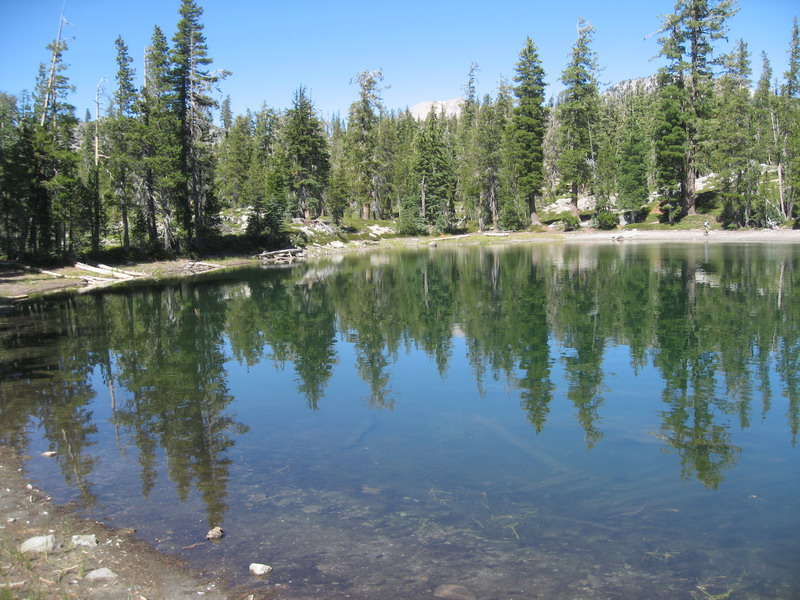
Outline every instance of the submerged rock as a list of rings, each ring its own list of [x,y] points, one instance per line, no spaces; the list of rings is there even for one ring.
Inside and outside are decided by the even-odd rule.
[[[476,596],[469,591],[466,587],[454,584],[444,584],[435,588],[433,595],[436,597],[451,600],[476,600]]]
[[[38,536],[30,538],[21,544],[19,551],[22,553],[39,553],[52,552],[58,549],[59,546],[54,535],[50,534],[45,536]]]
[[[208,531],[207,536],[206,534],[206,539],[213,541],[220,540],[224,536],[224,532],[221,528],[217,526]]]
[[[249,566],[250,573],[256,576],[267,577],[270,575],[273,570],[271,566],[263,564],[257,563],[251,563]]]

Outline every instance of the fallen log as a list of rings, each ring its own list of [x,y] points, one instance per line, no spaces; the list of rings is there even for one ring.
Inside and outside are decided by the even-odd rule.
[[[133,276],[106,268],[95,267],[81,262],[73,262],[72,265],[79,269],[104,275],[110,276],[114,278],[125,280],[130,280],[134,278]]]
[[[121,269],[117,267],[110,266],[99,263],[87,263],[93,266],[100,268],[105,269],[111,272],[118,272],[129,276],[135,278],[142,277],[146,276],[142,273],[133,271],[129,271]]]
[[[258,255],[261,258],[267,258],[281,256],[295,256],[303,253],[306,251],[302,248],[288,248],[290,249],[285,249],[273,251],[265,251]]]
[[[209,269],[216,269],[221,268],[221,265],[217,265],[209,263],[198,261],[190,261],[184,268],[193,269],[195,265],[205,267]]]

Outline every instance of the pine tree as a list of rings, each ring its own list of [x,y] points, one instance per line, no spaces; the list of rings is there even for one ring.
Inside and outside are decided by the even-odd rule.
[[[761,209],[755,205],[760,169],[753,141],[756,136],[750,94],[750,62],[747,46],[741,39],[732,54],[723,57],[724,72],[720,80],[716,101],[714,137],[714,167],[722,181],[723,221],[739,227],[753,225],[754,209]]]
[[[220,112],[220,118],[223,129],[226,135],[230,130],[232,126],[233,122],[233,116],[231,110],[231,100],[230,95],[226,95],[221,105]]]
[[[596,159],[593,132],[598,116],[598,107],[599,95],[596,74],[598,68],[595,54],[590,47],[595,31],[593,26],[581,18],[578,27],[578,38],[573,48],[570,62],[560,78],[566,89],[561,93],[558,107],[560,122],[558,167],[562,181],[570,185],[571,195],[571,211],[574,216],[578,216],[578,194],[580,189],[588,186],[595,180],[595,163]]]
[[[332,119],[330,141],[331,153],[331,173],[325,197],[325,205],[326,211],[337,225],[340,223],[348,206],[348,201],[350,196],[348,175],[345,156],[345,139],[346,131],[337,113]]]
[[[100,165],[100,148],[99,121],[92,121],[90,113],[87,109],[82,127],[83,131],[79,154],[78,177],[73,188],[70,211],[72,214],[69,225],[71,244],[70,253],[87,250],[86,238],[88,233],[88,247],[93,253],[100,250],[101,221],[103,214],[101,196]]]
[[[216,152],[215,184],[216,196],[224,207],[243,207],[245,203],[245,189],[250,172],[251,162],[256,149],[252,118],[249,113],[244,115],[237,115],[224,138],[219,142]]]
[[[409,110],[404,110],[397,119],[395,138],[395,152],[392,177],[394,187],[393,189],[395,206],[400,210],[404,199],[413,196],[411,192],[413,168],[413,145],[419,124]]]
[[[141,158],[137,171],[142,182],[137,187],[141,196],[140,202],[144,210],[146,226],[151,243],[155,243],[152,236],[154,230],[158,236],[159,222],[163,237],[163,248],[170,250],[178,250],[180,245],[180,227],[178,221],[178,200],[185,188],[180,167],[179,122],[174,110],[175,97],[170,68],[168,42],[160,28],[156,26],[145,57],[145,75],[144,84],[135,110],[139,117],[136,132],[136,141]]]
[[[785,81],[782,90],[782,94],[787,97],[800,97],[800,27],[797,17],[794,17],[789,52],[789,62],[787,70],[785,73]]]
[[[661,199],[661,212],[671,224],[682,211],[682,205],[686,196],[683,192],[686,188],[688,143],[686,122],[687,116],[684,110],[685,90],[682,79],[678,79],[663,70],[659,75],[658,107],[655,125],[656,183]]]
[[[649,196],[647,177],[647,164],[646,160],[647,152],[645,137],[639,124],[634,116],[629,116],[623,128],[622,141],[620,149],[619,182],[619,192],[617,198],[617,208],[626,212],[626,222],[635,222],[636,214],[647,201]]]
[[[16,97],[0,91],[0,215],[0,248],[0,252],[5,257],[14,257],[19,247],[19,225],[25,212],[25,198],[19,183],[19,175],[23,170],[23,165],[17,163],[17,147],[20,137],[20,117]]]
[[[393,203],[395,191],[395,185],[394,176],[397,145],[397,117],[391,112],[379,120],[378,125],[376,147],[376,168],[374,180],[375,193],[374,212],[373,218],[383,219],[392,217],[394,207]]]
[[[479,66],[474,62],[470,64],[467,82],[464,88],[464,98],[457,122],[456,149],[457,158],[455,171],[456,177],[456,193],[467,219],[477,220],[480,212],[479,201],[479,175],[477,139],[478,113],[480,104],[476,90],[476,74]]]
[[[60,34],[48,48],[51,52],[51,63],[48,69],[41,64],[34,99],[34,119],[33,141],[36,160],[36,170],[33,183],[34,189],[30,211],[31,221],[27,231],[29,251],[48,254],[56,250],[64,253],[67,249],[67,241],[70,195],[73,191],[77,175],[77,156],[74,151],[77,120],[74,114],[74,107],[66,101],[67,95],[74,89],[64,72],[67,68],[63,61],[63,56],[68,47]]]
[[[800,27],[796,16],[793,23],[789,53],[789,63],[781,90],[780,105],[780,118],[782,130],[781,162],[785,172],[785,188],[781,201],[782,215],[787,219],[794,216],[796,199],[800,191]]]
[[[484,230],[490,227],[495,231],[499,230],[503,160],[503,146],[506,123],[502,105],[499,101],[493,102],[491,97],[487,94],[484,98],[480,107],[476,132],[478,173],[480,206],[478,217],[479,229]]]
[[[667,137],[660,147],[667,153],[660,157],[668,168],[662,169],[662,175],[671,170],[679,177],[681,209],[684,214],[696,214],[696,181],[708,152],[706,147],[708,136],[703,127],[709,118],[713,88],[713,42],[725,37],[727,20],[737,11],[735,0],[677,0],[673,14],[665,16],[662,24],[661,53],[669,63],[661,72],[661,80],[665,95],[663,104],[662,125],[658,131]],[[683,167],[676,171],[673,153],[677,152],[679,145],[683,146]],[[679,143],[677,129],[681,129],[684,140]]]
[[[425,122],[415,138],[413,171],[417,200],[421,215],[427,225],[439,231],[448,231],[452,226],[452,217],[453,213],[452,198],[454,180],[452,163],[449,156],[440,117],[437,115],[434,104],[429,112]]]
[[[359,88],[359,99],[351,105],[348,120],[346,155],[351,178],[351,189],[361,208],[361,217],[368,220],[377,201],[377,191],[375,185],[375,178],[378,168],[376,157],[378,123],[383,110],[379,93],[379,84],[383,79],[383,73],[379,70],[361,72],[357,77]]]
[[[304,87],[300,87],[294,96],[292,108],[288,110],[284,134],[290,177],[289,188],[294,196],[297,209],[301,216],[308,218],[316,218],[321,213],[323,194],[330,170],[330,160],[327,140],[324,131],[322,121],[318,118]]]
[[[531,224],[540,224],[536,202],[541,197],[544,180],[544,156],[543,145],[547,115],[547,110],[544,105],[545,95],[545,73],[541,65],[536,46],[528,36],[516,64],[515,86],[513,91],[517,101],[513,114],[511,140],[511,154],[517,184],[526,200]]]
[[[617,193],[619,182],[620,155],[622,138],[623,101],[610,95],[601,99],[598,108],[598,117],[593,132],[593,140],[596,151],[594,191],[595,195],[598,226],[605,229],[610,229],[616,226],[617,219],[612,210],[612,197]]]
[[[173,80],[176,93],[176,109],[180,127],[180,168],[186,187],[179,200],[179,217],[188,242],[197,246],[202,246],[206,235],[213,230],[216,217],[216,206],[212,192],[212,161],[210,128],[211,124],[210,109],[217,104],[209,94],[214,85],[226,76],[227,72],[212,72],[209,67],[211,63],[201,21],[202,9],[194,0],[183,0],[179,12],[181,16],[173,41],[174,45],[171,55]]]
[[[117,53],[117,86],[108,120],[109,155],[108,168],[115,205],[119,207],[123,230],[123,246],[126,252],[130,249],[130,227],[129,216],[133,195],[134,179],[133,175],[134,149],[133,140],[135,123],[134,106],[136,95],[134,84],[135,73],[131,67],[132,60],[129,55],[127,47],[122,38],[118,37],[115,42]],[[157,241],[156,223],[151,217],[147,222],[147,229],[150,243],[155,245]]]
[[[288,199],[290,188],[289,160],[282,148],[277,148],[271,159],[269,168],[265,169],[257,153],[253,154],[247,186],[247,196],[248,204],[253,207],[248,224],[247,234],[276,236],[280,233],[288,210]]]

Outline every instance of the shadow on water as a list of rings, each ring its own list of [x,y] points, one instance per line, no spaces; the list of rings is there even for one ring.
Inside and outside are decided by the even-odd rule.
[[[281,270],[252,269],[176,283],[29,304],[0,319],[0,441],[36,455],[47,448],[58,452],[53,460],[33,459],[29,468],[61,501],[79,501],[86,511],[132,527],[156,546],[245,582],[247,564],[265,556],[278,565],[273,580],[286,583],[296,596],[415,598],[431,594],[464,593],[480,598],[505,596],[707,598],[722,594],[790,599],[800,591],[796,568],[799,546],[788,533],[798,526],[794,502],[799,489],[794,448],[800,423],[800,303],[795,295],[799,251],[787,246],[559,246],[552,247],[461,249],[346,256]],[[197,544],[205,528],[224,523],[229,534],[221,545]]]

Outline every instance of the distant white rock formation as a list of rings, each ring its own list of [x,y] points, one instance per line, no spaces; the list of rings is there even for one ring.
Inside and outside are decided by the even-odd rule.
[[[457,98],[444,101],[426,101],[418,103],[408,110],[417,120],[422,120],[426,119],[432,107],[434,107],[437,113],[441,115],[442,111],[446,117],[459,116],[464,102],[462,98]]]
[[[658,87],[658,75],[651,75],[651,76],[640,78],[621,81],[608,88],[603,94],[616,97],[623,97],[640,91],[646,93],[653,93]]]

